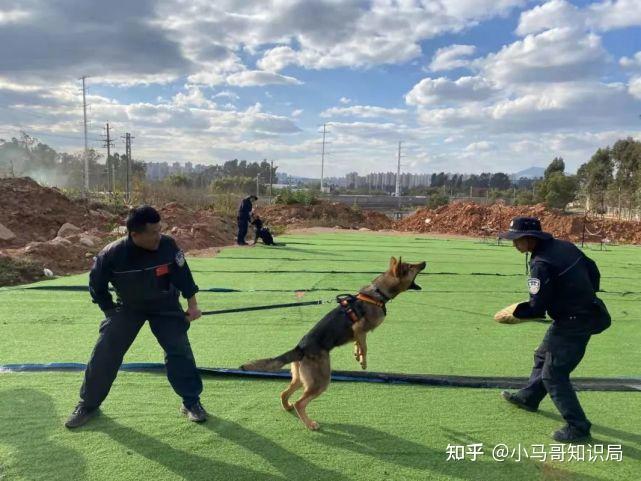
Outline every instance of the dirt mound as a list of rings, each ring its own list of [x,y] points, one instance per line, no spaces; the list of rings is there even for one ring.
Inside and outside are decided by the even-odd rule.
[[[402,231],[431,232],[475,236],[495,236],[501,231],[507,230],[512,218],[518,216],[532,216],[540,219],[544,230],[551,233],[556,237],[573,241],[580,241],[583,235],[584,217],[546,208],[543,204],[531,206],[508,206],[499,203],[487,206],[464,202],[446,205],[434,210],[428,209],[420,209],[413,215],[395,223],[395,229]],[[641,224],[637,222],[588,218],[586,224],[586,241],[597,242],[607,239],[614,242],[633,243],[641,243]]]
[[[71,200],[57,189],[42,186],[30,178],[0,178],[0,224],[11,230],[16,236],[10,240],[0,241],[0,247],[13,247],[22,246],[32,241],[46,241],[55,237],[60,227],[66,223],[71,223],[80,228],[91,227],[93,217],[86,206]]]
[[[232,218],[216,214],[213,210],[206,209],[196,210],[188,208],[176,202],[172,202],[159,209],[163,225],[163,233],[170,235],[174,238],[183,250],[205,249],[211,247],[229,245],[235,243],[237,226]]]
[[[110,212],[111,207],[98,204],[72,200],[57,189],[44,187],[29,178],[0,178],[0,255],[3,259],[0,268],[0,285],[44,278],[44,268],[50,269],[55,276],[84,271],[91,267],[94,256],[108,243],[126,234],[125,223],[128,208],[120,207]],[[197,210],[188,208],[174,202],[159,208],[163,224],[163,233],[173,236],[184,250],[203,249],[233,244],[236,232],[236,224],[233,218],[219,215],[208,209]]]
[[[268,225],[294,227],[332,227],[336,226],[344,228],[364,228],[372,230],[392,229],[393,223],[386,215],[379,212],[356,209],[342,203],[321,202],[309,206],[301,204],[283,205],[278,204],[258,207],[256,210]]]
[[[46,241],[32,241],[22,247],[6,249],[6,255],[16,259],[23,259],[38,267],[42,278],[44,268],[50,269],[57,276],[89,270],[92,266],[93,258],[105,245],[127,233],[124,228],[125,216],[116,219],[116,227],[107,233],[95,227],[80,232],[69,230],[70,234],[63,237],[58,236]],[[161,216],[164,233],[172,236],[184,250],[201,249],[233,244],[235,238],[235,224],[230,219],[219,216],[208,210],[192,210],[172,202],[159,209]]]

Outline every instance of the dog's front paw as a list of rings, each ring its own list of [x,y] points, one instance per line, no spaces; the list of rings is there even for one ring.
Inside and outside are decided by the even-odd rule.
[[[361,359],[359,363],[361,367],[363,370],[367,369],[367,361],[365,359]]]

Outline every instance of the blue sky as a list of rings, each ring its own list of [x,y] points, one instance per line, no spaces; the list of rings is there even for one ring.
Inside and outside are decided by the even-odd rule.
[[[79,76],[89,75],[90,144],[99,149],[103,124],[109,121],[117,138],[129,131],[135,136],[133,155],[140,160],[213,164],[234,158],[250,160],[273,159],[281,171],[311,177],[320,176],[320,125],[328,124],[326,171],[333,175],[395,170],[397,142],[403,141],[403,170],[417,173],[502,171],[514,172],[533,165],[545,166],[554,156],[562,156],[573,171],[597,149],[625,136],[641,136],[641,11],[637,0],[552,1],[504,0],[345,1],[323,0],[208,1],[148,0],[114,0],[107,11],[102,3],[84,0],[0,0],[0,135],[5,139],[27,130],[59,150],[76,151],[82,148],[82,111]],[[129,21],[123,21],[121,8],[130,11]]]

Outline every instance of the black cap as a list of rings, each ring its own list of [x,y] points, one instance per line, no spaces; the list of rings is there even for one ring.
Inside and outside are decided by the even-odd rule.
[[[549,233],[542,231],[539,219],[532,217],[514,217],[510,224],[509,231],[500,233],[499,237],[503,239],[513,240],[525,237],[534,237],[543,240],[551,239],[553,236]]]

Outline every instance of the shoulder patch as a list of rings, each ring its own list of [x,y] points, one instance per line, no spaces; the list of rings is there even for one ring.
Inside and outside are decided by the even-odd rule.
[[[185,259],[184,252],[181,250],[180,250],[176,253],[175,257],[175,261],[176,263],[179,267],[183,267],[185,264]]]
[[[530,294],[535,295],[540,291],[540,280],[537,278],[531,278],[527,280],[528,285],[528,289]]]

